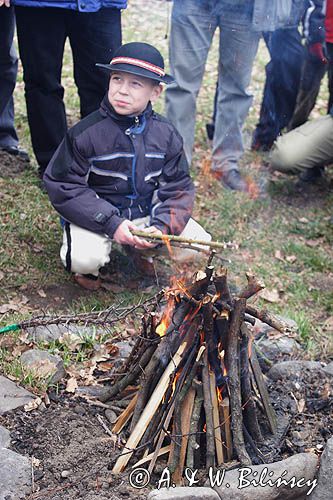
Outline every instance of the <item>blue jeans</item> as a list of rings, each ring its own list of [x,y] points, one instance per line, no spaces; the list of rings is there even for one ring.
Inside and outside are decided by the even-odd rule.
[[[114,52],[121,44],[121,17],[120,10],[115,8],[103,8],[96,12],[87,13],[61,8],[16,7],[16,16],[19,50],[24,72],[26,104],[33,149],[42,174],[64,136],[67,130],[66,113],[63,99],[64,89],[61,83],[61,74],[65,42],[68,36],[73,56],[74,78],[79,93],[81,118],[98,109],[101,101],[108,87],[109,74],[95,67],[96,62],[109,63]]]
[[[18,60],[13,41],[15,26],[15,22],[14,7],[9,8],[2,6],[0,9],[0,95],[0,147],[11,146],[17,146],[18,139],[14,125],[14,111],[13,94],[16,82]]]
[[[302,67],[305,55],[305,51],[302,43],[302,39],[297,27],[288,29],[279,29],[272,33],[264,33],[264,38],[271,57],[270,61],[266,66],[266,79],[259,121],[254,132],[252,144],[254,148],[261,147],[267,150],[271,148],[275,140],[282,130],[287,126],[293,115],[296,103],[297,95],[300,83]]]
[[[238,168],[238,161],[243,152],[242,127],[252,101],[252,96],[246,91],[250,81],[253,62],[257,52],[260,34],[251,30],[251,23],[247,22],[240,24],[227,21],[210,6],[210,2],[191,0],[175,0],[172,13],[172,20],[170,38],[170,66],[171,72],[175,77],[177,83],[169,87],[166,92],[166,106],[168,118],[172,121],[184,139],[184,148],[187,159],[191,163],[194,139],[196,112],[196,100],[201,86],[208,54],[216,28],[220,29],[218,75],[218,89],[215,131],[213,141],[213,169],[223,172]]]

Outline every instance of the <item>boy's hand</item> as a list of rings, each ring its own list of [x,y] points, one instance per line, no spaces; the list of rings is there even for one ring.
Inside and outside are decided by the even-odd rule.
[[[142,231],[147,233],[147,235],[152,234],[158,235],[162,235],[163,234],[161,230],[158,229],[154,226],[150,226],[148,227],[143,229]],[[151,248],[155,247],[162,242],[158,240],[159,241],[153,242],[149,242],[149,248]]]
[[[113,239],[119,244],[132,246],[138,249],[142,249],[151,248],[155,246],[155,244],[152,244],[147,241],[132,234],[131,231],[137,229],[137,226],[130,221],[125,219],[118,227],[113,236]],[[158,231],[155,227],[155,231]]]

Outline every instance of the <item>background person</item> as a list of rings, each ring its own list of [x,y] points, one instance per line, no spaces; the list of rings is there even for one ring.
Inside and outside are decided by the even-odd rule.
[[[97,109],[106,89],[108,81],[107,75],[96,73],[94,66],[96,60],[106,63],[111,60],[114,52],[121,44],[121,9],[126,8],[126,0],[51,0],[11,0],[15,6],[19,52],[23,67],[23,74],[28,118],[33,149],[39,166],[39,173],[41,177],[67,130],[67,122],[64,101],[64,87],[60,84],[65,42],[69,39],[73,56],[74,76],[80,99],[81,118]]]
[[[17,134],[14,123],[14,105],[13,94],[16,83],[18,64],[18,59],[14,44],[15,18],[14,9],[10,4],[10,0],[0,0],[0,95],[0,150],[12,155],[17,156],[26,161],[30,161],[27,152],[20,148]]]

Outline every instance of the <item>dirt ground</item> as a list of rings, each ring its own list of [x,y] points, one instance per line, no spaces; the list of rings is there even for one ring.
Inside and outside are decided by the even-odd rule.
[[[11,446],[14,451],[37,459],[34,463],[34,492],[26,500],[42,499],[57,500],[99,500],[144,499],[160,478],[158,473],[153,475],[147,488],[136,489],[129,485],[129,471],[115,477],[111,472],[116,456],[120,450],[117,443],[107,434],[100,423],[101,418],[108,427],[113,427],[108,422],[105,415],[105,409],[94,405],[79,396],[72,396],[49,391],[50,403],[48,407],[30,412],[17,411],[0,418],[0,423],[11,431]],[[268,387],[273,404],[278,415],[289,420],[289,428],[281,443],[261,447],[267,462],[276,461],[300,452],[313,451],[320,455],[328,438],[333,435],[333,407],[332,380],[322,372],[311,372],[303,369],[300,378],[268,383]],[[166,464],[160,461],[159,470],[163,469]],[[268,435],[263,424],[262,429]],[[233,467],[238,465],[233,462]]]

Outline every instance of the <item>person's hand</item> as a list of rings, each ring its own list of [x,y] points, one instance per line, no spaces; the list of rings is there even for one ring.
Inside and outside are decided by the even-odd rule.
[[[137,226],[130,221],[125,219],[118,227],[113,236],[113,239],[119,244],[125,245],[129,245],[137,249],[144,249],[153,247],[154,245],[143,239],[136,236],[131,233],[131,230],[136,230]]]
[[[1,6],[10,7],[10,0],[0,0],[0,8]]]
[[[150,234],[159,235],[163,235],[162,231],[158,229],[154,226],[150,226],[145,228],[141,231],[146,232],[148,236]],[[149,242],[150,248],[156,247],[157,245],[161,243],[160,239],[155,242]]]
[[[328,61],[325,52],[323,44],[319,42],[316,43],[308,45],[308,52],[314,57],[320,61],[324,64],[327,64]]]

